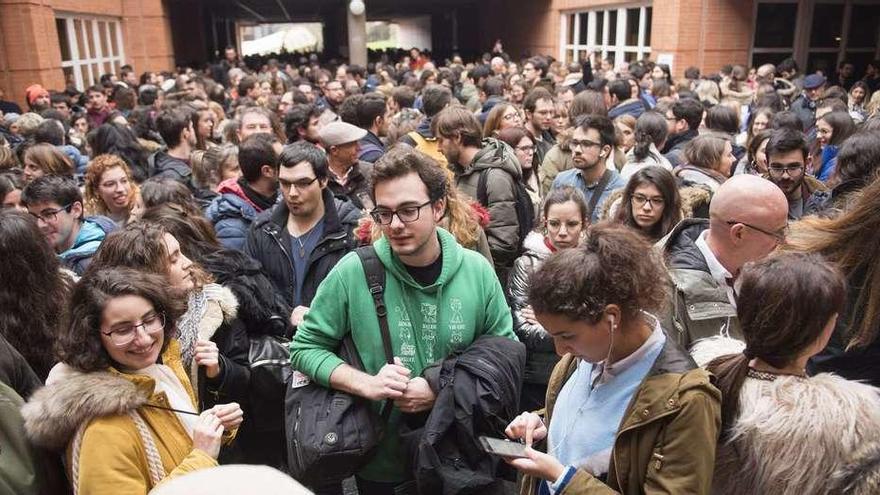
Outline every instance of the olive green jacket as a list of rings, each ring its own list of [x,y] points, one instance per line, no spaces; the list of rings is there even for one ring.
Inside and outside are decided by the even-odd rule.
[[[672,339],[667,339],[659,356],[637,391],[624,414],[615,439],[606,484],[580,468],[563,491],[563,495],[600,494],[708,494],[711,487],[716,445],[720,428],[720,392],[711,382],[711,376],[705,369],[697,368],[690,356]],[[545,410],[545,424],[549,425],[557,397],[563,386],[576,368],[577,359],[570,354],[563,357],[554,370],[549,382]],[[534,478],[526,476],[521,483],[521,495],[535,494]]]

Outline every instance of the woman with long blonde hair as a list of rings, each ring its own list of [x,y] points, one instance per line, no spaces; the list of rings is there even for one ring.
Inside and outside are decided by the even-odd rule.
[[[96,157],[90,162],[85,177],[85,188],[84,195],[86,214],[91,215],[100,215],[108,217],[120,226],[125,224],[142,209],[142,204],[139,187],[134,181],[129,166],[117,155],[104,154]]]
[[[783,248],[787,250],[821,254],[843,272],[847,282],[847,300],[845,308],[838,319],[834,332],[826,348],[811,360],[809,369],[812,373],[830,371],[852,380],[862,380],[874,386],[880,385],[880,344],[878,337],[880,326],[880,265],[876,262],[880,254],[880,181],[875,180],[858,193],[848,209],[840,216],[830,219],[808,217],[795,224]]]

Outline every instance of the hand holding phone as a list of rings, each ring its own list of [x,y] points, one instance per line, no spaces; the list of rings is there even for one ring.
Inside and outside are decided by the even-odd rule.
[[[491,437],[481,436],[477,438],[484,450],[488,453],[502,457],[514,459],[527,457],[525,453],[525,445],[521,443]]]

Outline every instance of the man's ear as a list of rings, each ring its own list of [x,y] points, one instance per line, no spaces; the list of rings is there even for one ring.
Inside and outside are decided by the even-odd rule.
[[[269,165],[263,165],[260,170],[261,174],[261,177],[272,179],[277,179],[277,175],[274,168]]]
[[[447,204],[446,197],[440,199],[432,204],[432,211],[434,218],[435,222],[439,222],[446,214]]]
[[[610,145],[603,145],[600,151],[600,156],[604,158],[608,157],[611,152],[612,148]]]
[[[84,218],[83,211],[83,205],[80,201],[76,201],[71,205],[70,210],[71,215],[76,219],[80,220]]]

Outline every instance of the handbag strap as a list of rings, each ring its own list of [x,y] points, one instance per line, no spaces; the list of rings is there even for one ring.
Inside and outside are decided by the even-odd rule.
[[[612,173],[610,170],[606,170],[596,187],[594,188],[589,201],[589,215],[593,218],[593,214],[603,193],[612,179]]]
[[[384,301],[385,279],[385,269],[372,246],[366,246],[355,249],[363,266],[368,287],[372,296],[379,325],[386,360],[387,364],[394,364],[394,360],[389,327],[387,317],[387,309]],[[388,421],[392,407],[390,400],[386,400],[381,413],[383,421]]]

